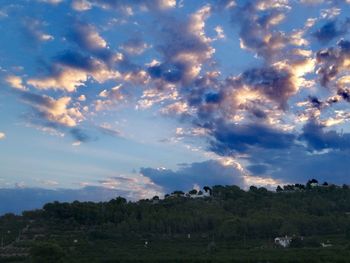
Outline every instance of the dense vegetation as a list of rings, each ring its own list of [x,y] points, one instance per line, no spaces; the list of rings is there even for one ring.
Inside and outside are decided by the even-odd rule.
[[[264,188],[251,187],[247,192],[236,186],[214,186],[210,197],[189,198],[178,190],[161,201],[157,196],[150,200],[141,200],[137,202],[128,202],[121,197],[105,202],[98,203],[86,202],[60,203],[56,202],[47,204],[40,210],[24,212],[22,216],[8,214],[0,218],[0,229],[5,247],[0,252],[0,262],[143,262],[349,262],[350,254],[350,189],[345,185],[341,187],[327,184],[317,186],[310,181],[305,185],[289,185],[277,188],[277,191],[269,191]],[[280,236],[290,236],[292,241],[288,248],[284,248],[274,243],[274,239]],[[13,252],[3,252],[16,246],[22,254]],[[321,243],[330,245],[322,248]]]

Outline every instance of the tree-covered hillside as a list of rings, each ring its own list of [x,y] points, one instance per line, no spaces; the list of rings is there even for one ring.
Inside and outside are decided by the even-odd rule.
[[[0,223],[3,245],[0,255],[0,261],[10,262],[349,262],[350,254],[350,190],[347,186],[319,185],[312,181],[305,185],[290,185],[277,188],[276,192],[252,186],[247,192],[236,186],[214,186],[199,192],[191,190],[188,194],[176,191],[162,199],[157,197],[136,202],[129,202],[120,197],[101,203],[85,202],[61,203],[56,202],[47,204],[40,210],[24,212],[22,216],[8,215],[1,217]],[[286,248],[274,240],[277,236],[291,240]]]

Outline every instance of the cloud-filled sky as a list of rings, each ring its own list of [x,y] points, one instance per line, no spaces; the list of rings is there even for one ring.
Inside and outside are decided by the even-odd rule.
[[[350,158],[350,74],[350,0],[200,0],[196,1],[184,0],[2,0],[0,4],[0,189],[68,189],[82,191],[93,189],[92,195],[96,196],[96,189],[112,190],[131,199],[144,198],[178,189],[187,190],[193,187],[218,184],[257,185],[274,186],[278,184],[303,182],[312,177],[335,183],[349,183],[347,163]]]

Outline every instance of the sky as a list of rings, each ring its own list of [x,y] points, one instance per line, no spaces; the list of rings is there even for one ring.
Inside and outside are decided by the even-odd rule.
[[[350,78],[349,0],[151,0],[2,0],[0,6],[0,196],[9,202],[16,196],[16,211],[39,206],[43,202],[54,200],[105,200],[120,195],[132,200],[160,195],[176,190],[188,190],[209,185],[237,185],[244,188],[254,185],[273,188],[280,184],[304,183],[311,178],[338,184],[350,183],[347,163],[350,159],[350,128],[349,124]]]

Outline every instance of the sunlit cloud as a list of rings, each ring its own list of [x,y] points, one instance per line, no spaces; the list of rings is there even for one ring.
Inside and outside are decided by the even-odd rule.
[[[22,78],[18,76],[10,75],[11,76],[7,76],[6,79],[5,79],[8,84],[13,88],[21,90],[26,90],[26,88],[23,83]]]

